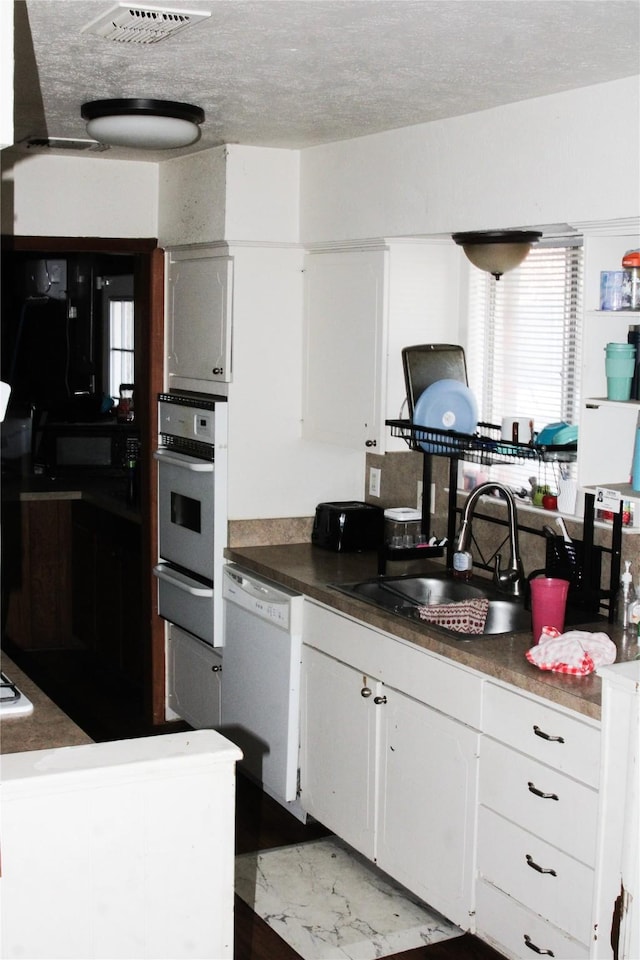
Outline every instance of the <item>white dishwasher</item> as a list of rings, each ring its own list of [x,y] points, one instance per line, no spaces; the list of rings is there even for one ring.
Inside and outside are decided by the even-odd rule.
[[[303,596],[242,569],[232,563],[223,569],[224,638],[221,703],[221,732],[242,749],[244,758],[240,765],[262,785],[264,790],[281,803],[296,801],[297,791],[303,606]]]

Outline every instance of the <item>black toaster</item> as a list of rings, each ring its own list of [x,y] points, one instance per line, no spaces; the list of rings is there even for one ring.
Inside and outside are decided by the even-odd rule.
[[[384,519],[384,511],[379,507],[358,501],[323,502],[317,506],[312,533],[312,543],[318,547],[339,552],[357,552],[377,549],[383,542]]]

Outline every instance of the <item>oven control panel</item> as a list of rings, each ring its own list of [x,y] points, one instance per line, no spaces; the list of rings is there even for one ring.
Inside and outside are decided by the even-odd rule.
[[[159,405],[159,433],[168,435],[188,440],[193,440],[214,445],[214,411],[161,401]]]

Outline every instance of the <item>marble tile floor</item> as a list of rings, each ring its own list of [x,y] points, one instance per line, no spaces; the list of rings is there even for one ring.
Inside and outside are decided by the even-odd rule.
[[[397,885],[339,839],[333,837],[236,856],[236,894],[305,960],[372,960],[460,936],[462,931]]]

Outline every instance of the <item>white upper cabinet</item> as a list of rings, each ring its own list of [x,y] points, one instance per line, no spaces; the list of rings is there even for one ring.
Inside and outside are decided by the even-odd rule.
[[[167,387],[209,393],[226,392],[224,385],[231,381],[232,300],[233,296],[233,258],[221,254],[220,248],[204,247],[182,247],[167,251],[166,355]]]
[[[384,420],[400,418],[405,392],[401,353],[403,347],[421,343],[459,342],[459,253],[451,241],[390,241],[365,248],[312,252],[306,256],[303,381],[303,438],[380,454],[391,449],[406,449],[402,441],[392,439]]]
[[[303,393],[303,435],[306,439],[317,440],[360,449],[379,447],[381,410],[380,353],[384,322],[387,254],[382,250],[309,255],[305,265],[305,323]]]

